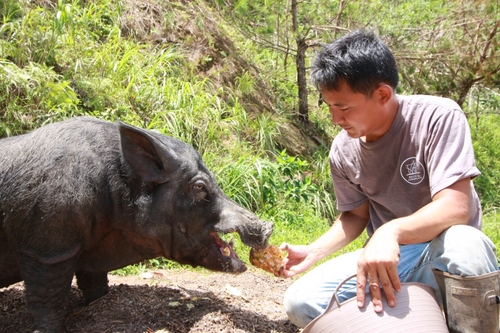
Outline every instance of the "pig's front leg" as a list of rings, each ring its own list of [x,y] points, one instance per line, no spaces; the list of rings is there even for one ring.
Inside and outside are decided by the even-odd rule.
[[[85,303],[88,304],[107,294],[108,292],[108,285],[107,272],[95,272],[77,271],[76,274],[78,287],[82,290],[85,299]]]
[[[33,318],[35,332],[40,333],[54,333],[62,331],[70,290],[76,262],[76,258],[71,258],[62,262],[57,263],[53,263],[41,261],[31,255],[21,254],[21,272],[25,286],[27,307]]]

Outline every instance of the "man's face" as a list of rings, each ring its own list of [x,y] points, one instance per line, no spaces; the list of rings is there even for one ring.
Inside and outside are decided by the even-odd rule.
[[[329,108],[333,123],[343,128],[351,138],[362,138],[368,141],[374,141],[383,135],[386,130],[385,120],[381,111],[383,105],[380,101],[377,91],[374,92],[370,98],[361,93],[355,92],[345,83],[341,83],[339,91],[333,91],[321,90],[322,98]]]

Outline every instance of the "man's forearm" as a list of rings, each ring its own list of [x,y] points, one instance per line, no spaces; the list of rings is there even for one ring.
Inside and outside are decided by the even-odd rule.
[[[368,220],[368,215],[361,216],[351,212],[342,212],[329,230],[310,245],[311,251],[315,253],[318,261],[332,254],[346,246],[358,237],[359,237],[366,227]]]

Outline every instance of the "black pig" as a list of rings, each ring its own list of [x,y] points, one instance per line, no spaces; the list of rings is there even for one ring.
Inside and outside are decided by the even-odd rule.
[[[238,232],[243,243],[253,248],[264,248],[272,231],[272,224],[261,221],[251,212],[239,206],[224,195],[199,155],[190,145],[176,139],[121,123],[112,123],[87,117],[79,117],[44,126],[28,134],[0,140],[0,288],[24,279],[28,309],[34,318],[34,328],[39,332],[57,332],[62,330],[67,300],[74,274],[87,303],[105,295],[108,290],[107,272],[150,258],[163,257],[194,266],[202,266],[211,270],[234,273],[245,272],[245,264],[239,260],[231,245],[220,238],[219,234]]]

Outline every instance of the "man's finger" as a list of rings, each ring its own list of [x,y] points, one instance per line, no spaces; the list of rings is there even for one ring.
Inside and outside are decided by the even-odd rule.
[[[401,291],[401,281],[400,281],[397,269],[398,268],[391,270],[389,270],[389,279],[393,289],[397,292]]]
[[[360,308],[364,307],[365,302],[366,290],[366,285],[367,281],[365,273],[361,271],[358,271],[357,276],[357,296],[356,294],[357,300],[357,304]]]
[[[392,282],[389,277],[386,271],[382,271],[384,272],[380,272],[379,278],[380,282],[380,285],[386,297],[389,306],[394,307],[396,304],[396,299],[394,291]]]
[[[378,281],[378,277],[373,277],[372,275],[371,279],[369,276],[370,281],[369,282],[369,288],[372,300],[373,306],[374,304],[374,309],[376,313],[382,312],[383,308],[382,301],[380,286]]]

